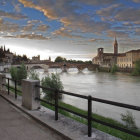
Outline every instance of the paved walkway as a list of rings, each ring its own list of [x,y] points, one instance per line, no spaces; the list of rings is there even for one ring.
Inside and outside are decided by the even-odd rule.
[[[64,138],[63,138],[57,134],[47,128],[40,125],[38,123],[31,119],[27,116],[21,112],[16,109],[10,104],[2,98],[0,96],[0,140],[64,140]]]

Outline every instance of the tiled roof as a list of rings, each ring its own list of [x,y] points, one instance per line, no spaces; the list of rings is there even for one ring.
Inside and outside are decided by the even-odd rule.
[[[125,53],[136,52],[140,52],[140,49],[136,50],[131,50]]]

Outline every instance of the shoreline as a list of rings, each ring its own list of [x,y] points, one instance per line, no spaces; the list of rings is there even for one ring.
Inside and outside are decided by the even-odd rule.
[[[139,140],[139,138],[126,133],[120,131],[107,126],[105,126],[95,122],[92,122],[92,127],[93,127],[99,130],[112,135],[119,138],[123,139],[132,140],[132,139],[135,140]],[[93,113],[92,112],[92,116],[97,119],[110,123],[114,125],[121,126],[119,127],[127,128],[127,127],[118,121],[107,117],[104,117],[104,116]],[[80,117],[67,112],[60,109],[59,108],[59,113],[64,115],[65,116],[73,119],[79,122],[87,125],[87,120],[84,119]],[[60,105],[71,110],[73,110],[84,115],[88,114],[87,113],[87,111],[83,110],[69,104],[67,104],[63,102],[60,101],[59,104]],[[52,110],[54,110],[54,107],[46,104],[42,102],[41,101],[41,105]],[[137,129],[129,129],[135,131],[136,131],[140,133],[140,129],[139,128]]]

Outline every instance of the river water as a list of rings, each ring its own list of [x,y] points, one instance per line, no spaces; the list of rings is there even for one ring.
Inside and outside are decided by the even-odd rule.
[[[64,86],[64,90],[67,91],[87,96],[90,95],[94,97],[109,100],[128,104],[133,105],[140,106],[140,77],[136,77],[130,76],[127,74],[120,73],[114,74],[115,75],[109,73],[95,72],[88,71],[87,69],[83,70],[84,71],[80,73],[75,69],[69,69],[68,73],[64,73],[59,69],[49,69],[49,73],[57,73],[59,74]],[[126,110],[131,111],[135,119],[136,123],[137,126],[140,127],[140,112],[127,109],[101,103],[95,102],[93,102],[92,111],[95,113],[108,117],[112,118],[121,122],[121,115],[119,114],[126,114]],[[82,109],[87,110],[87,100],[86,100],[79,98],[66,95],[63,96],[63,101],[66,103],[70,104]],[[48,73],[44,73],[44,71],[40,69],[36,71],[39,73],[40,77],[41,78],[47,75],[48,75]]]

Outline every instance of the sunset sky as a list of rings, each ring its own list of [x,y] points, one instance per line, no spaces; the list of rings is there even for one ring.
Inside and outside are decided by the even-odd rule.
[[[87,60],[91,59],[95,56],[97,52],[97,48],[104,47],[106,52],[113,52],[113,47],[114,37],[116,36],[118,41],[119,47],[119,52],[125,52],[132,49],[140,49],[140,0],[0,0],[0,45],[6,45],[6,48],[10,48],[11,52],[16,52],[16,54],[25,54],[30,57],[36,55],[40,54],[42,59],[47,59],[50,55],[53,59],[57,56],[61,56],[65,57],[69,59],[78,59]]]

